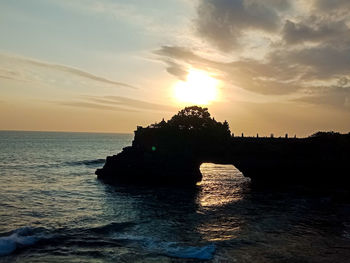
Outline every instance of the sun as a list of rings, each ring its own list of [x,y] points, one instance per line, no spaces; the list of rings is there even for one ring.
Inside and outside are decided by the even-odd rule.
[[[186,81],[181,81],[177,82],[174,86],[174,97],[179,103],[188,104],[205,105],[209,104],[213,101],[217,100],[218,96],[218,80],[210,76],[207,72],[195,69],[190,69],[187,76]]]

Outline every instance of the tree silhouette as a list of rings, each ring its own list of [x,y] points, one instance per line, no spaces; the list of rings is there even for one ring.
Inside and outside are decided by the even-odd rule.
[[[167,126],[170,130],[177,131],[188,131],[197,136],[204,138],[214,138],[214,137],[223,139],[231,136],[229,126],[227,121],[222,122],[224,123],[219,122],[212,118],[207,108],[203,108],[198,106],[191,106],[185,108],[181,110],[175,115],[167,122]]]
[[[178,114],[174,115],[168,122],[169,126],[174,127],[181,129],[187,129],[189,130],[194,129],[198,130],[203,128],[212,126],[216,121],[210,117],[210,113],[208,112],[208,108],[204,108],[197,106],[191,106],[185,108],[178,112]]]
[[[154,146],[157,146],[157,151],[161,151],[165,149],[172,149],[172,151],[176,152],[175,148],[182,153],[185,146],[189,149],[195,149],[198,151],[208,151],[208,149],[215,149],[225,145],[231,138],[231,134],[228,123],[227,121],[219,122],[212,118],[207,108],[203,108],[198,106],[190,106],[181,110],[168,121],[163,120],[159,123],[150,124],[147,128],[138,127],[134,138],[133,145],[141,148],[150,149]]]

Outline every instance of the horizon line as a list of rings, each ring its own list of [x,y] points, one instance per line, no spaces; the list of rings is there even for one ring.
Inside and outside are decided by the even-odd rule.
[[[0,129],[0,132],[39,132],[56,133],[82,133],[99,134],[120,134],[131,135],[134,133],[122,132],[112,132],[94,131],[69,131],[63,130],[65,131],[53,130],[30,130],[12,129]]]

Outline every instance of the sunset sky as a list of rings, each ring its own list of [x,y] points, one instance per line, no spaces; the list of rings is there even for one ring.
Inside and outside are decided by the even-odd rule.
[[[0,7],[0,130],[84,131],[89,132],[131,132],[139,125],[146,125],[169,118],[186,105],[202,103],[217,120],[227,120],[234,134],[265,135],[272,133],[278,136],[286,133],[299,136],[307,136],[319,130],[350,132],[350,0],[342,0],[164,0],[2,0]]]

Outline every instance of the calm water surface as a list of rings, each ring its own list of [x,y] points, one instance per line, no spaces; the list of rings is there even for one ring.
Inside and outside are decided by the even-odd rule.
[[[115,187],[106,185],[97,180],[94,171],[103,165],[105,157],[116,153],[131,143],[132,135],[111,134],[22,132],[0,132],[0,262],[203,262],[350,262],[350,203],[336,198],[329,193],[310,194],[294,190],[264,190],[252,188],[249,181],[233,166],[202,164],[203,182],[195,188],[151,188],[119,186]]]

